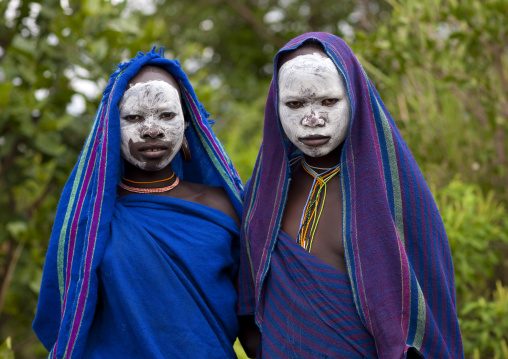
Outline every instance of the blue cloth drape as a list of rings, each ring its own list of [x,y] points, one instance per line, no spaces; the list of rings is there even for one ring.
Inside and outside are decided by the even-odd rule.
[[[236,296],[233,281],[237,269],[238,247],[235,239],[239,235],[237,226],[232,218],[217,210],[203,205],[174,198],[149,195],[131,195],[117,200],[111,224],[111,237],[106,246],[99,272],[99,286],[100,296],[94,321],[90,330],[84,356],[86,358],[236,358],[232,347],[237,331],[237,321],[235,312]]]

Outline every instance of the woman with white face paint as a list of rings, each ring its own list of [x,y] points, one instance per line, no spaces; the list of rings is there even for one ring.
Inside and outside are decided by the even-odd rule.
[[[233,348],[238,328],[235,306],[237,299],[234,282],[238,264],[238,242],[242,184],[227,155],[211,130],[208,115],[196,98],[194,91],[178,62],[164,59],[162,51],[141,55],[122,65],[111,77],[81,157],[64,190],[48,251],[34,329],[53,358],[236,358]]]
[[[463,353],[455,306],[453,275],[450,252],[441,218],[415,161],[375,89],[349,47],[338,37],[324,33],[308,33],[291,40],[276,56],[274,74],[266,106],[263,143],[244,199],[239,286],[240,340],[251,357],[266,358],[462,358]]]
[[[222,188],[179,180],[172,168],[171,162],[180,150],[185,162],[191,161],[191,153],[184,132],[185,128],[190,124],[185,122],[178,85],[173,76],[166,71],[154,66],[145,66],[130,81],[124,95],[118,105],[120,118],[121,140],[120,152],[124,162],[124,173],[119,190],[120,197],[135,193],[152,193],[156,195],[168,196],[202,204],[220,210],[238,222],[240,222],[229,199]]]

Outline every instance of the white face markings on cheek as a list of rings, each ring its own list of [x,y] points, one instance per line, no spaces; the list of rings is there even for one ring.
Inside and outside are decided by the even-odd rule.
[[[125,160],[139,168],[147,170],[158,170],[167,166],[179,150],[183,139],[184,121],[179,95],[176,89],[165,81],[156,80],[143,83],[138,83],[126,90],[119,104],[121,132],[121,155]],[[154,159],[143,155],[148,144],[154,144],[154,149],[164,149],[164,154],[159,158]]]
[[[345,83],[331,59],[318,53],[298,56],[284,63],[279,70],[278,83],[278,108],[280,121],[285,132],[290,141],[294,144],[304,153],[312,157],[319,157],[328,154],[341,144],[346,138],[349,128],[351,111],[349,97]]]

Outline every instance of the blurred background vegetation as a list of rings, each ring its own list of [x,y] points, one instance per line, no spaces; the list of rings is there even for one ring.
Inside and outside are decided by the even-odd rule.
[[[150,0],[44,0],[38,1],[0,0],[0,358],[43,358],[47,354],[31,330],[48,240],[60,192],[77,158],[92,121],[107,80],[115,65],[157,45],[166,46],[166,57],[180,59],[200,99],[217,123],[214,127],[245,182],[249,178],[261,142],[263,111],[272,71],[272,60],[277,50],[291,38],[306,31],[326,31],[343,37],[355,51],[399,127],[432,189],[444,220],[453,254],[457,289],[457,308],[467,358],[508,358],[508,143],[508,0]]]

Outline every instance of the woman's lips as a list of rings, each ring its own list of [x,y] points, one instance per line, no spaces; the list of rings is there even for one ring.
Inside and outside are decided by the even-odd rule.
[[[144,144],[140,146],[139,146],[138,150],[142,156],[148,159],[157,159],[163,157],[166,152],[167,152],[168,148],[169,147],[165,144],[161,143],[154,143],[150,144]]]
[[[164,156],[166,150],[160,149],[156,149],[158,150],[149,150],[141,151],[143,157],[150,159],[156,159]]]
[[[313,135],[308,136],[299,138],[299,141],[305,145],[311,147],[316,147],[321,146],[329,142],[330,138],[329,136]]]

